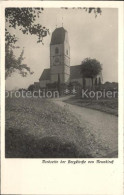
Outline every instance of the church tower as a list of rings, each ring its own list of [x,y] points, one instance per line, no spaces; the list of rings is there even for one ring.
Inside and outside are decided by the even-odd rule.
[[[57,28],[53,31],[50,46],[50,79],[51,83],[58,82],[59,79],[60,83],[64,83],[69,82],[70,78],[70,49],[68,37],[68,32],[62,27],[58,28]]]

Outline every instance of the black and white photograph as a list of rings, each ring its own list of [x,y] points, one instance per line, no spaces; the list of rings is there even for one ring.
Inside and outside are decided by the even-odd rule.
[[[87,8],[70,8],[66,7],[58,8],[46,8],[36,7],[30,8],[20,7],[12,8],[5,8],[5,91],[5,157],[8,158],[118,158],[118,8],[95,8],[91,7]]]
[[[0,1],[0,39],[1,55],[0,59],[1,83],[1,178],[1,194],[13,194],[24,195],[28,194],[57,195],[123,195],[123,103],[123,84],[124,79],[123,58],[123,37],[124,33],[123,24],[123,2],[105,1],[51,1],[8,1]]]

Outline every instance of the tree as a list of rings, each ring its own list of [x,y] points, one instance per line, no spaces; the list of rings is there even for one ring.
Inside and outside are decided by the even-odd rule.
[[[98,60],[89,58],[87,58],[83,60],[81,64],[82,65],[81,72],[84,78],[91,78],[92,82],[92,88],[93,86],[93,78],[97,76],[102,70],[102,66],[100,62]]]
[[[92,7],[88,8],[83,8],[86,12],[90,13],[94,12],[95,16],[96,18],[99,13],[101,16],[102,11],[101,8],[95,8]]]
[[[28,87],[28,91],[29,91],[33,92],[35,88],[35,86],[33,84]]]
[[[9,27],[11,27],[15,29],[18,27],[23,33],[23,34],[27,34],[36,35],[38,36],[38,42],[42,42],[43,41],[43,37],[47,36],[47,35],[49,32],[49,30],[45,27],[40,24],[36,24],[36,18],[39,18],[40,14],[43,12],[43,8],[6,8],[5,13],[6,22],[10,23],[9,24]]]
[[[93,12],[94,12],[95,16],[95,19],[99,13],[101,16],[102,11],[101,8],[97,7],[99,8],[89,7],[91,8],[83,7],[85,8],[80,7],[76,8],[76,7],[71,8],[74,9],[82,9],[89,13],[89,14]],[[67,7],[62,7],[62,9],[70,9]]]
[[[40,24],[38,24],[36,23],[36,19],[39,18],[40,14],[42,14],[43,10],[43,8],[6,8],[5,11],[6,26],[5,33],[5,44],[6,60],[5,66],[6,78],[8,78],[13,72],[17,71],[23,76],[27,76],[28,73],[32,74],[33,73],[27,65],[22,63],[24,59],[23,54],[24,56],[24,49],[21,53],[18,59],[15,58],[13,50],[16,48],[20,48],[14,45],[17,43],[18,39],[17,37],[9,32],[8,29],[12,28],[16,29],[18,28],[23,34],[27,34],[36,35],[38,38],[37,42],[39,43],[43,43],[43,38],[47,36],[49,33],[49,29],[48,29]],[[94,12],[95,13],[95,17],[97,17],[97,14],[101,14],[101,12],[102,12],[100,8],[79,8],[77,9],[82,9],[90,13]],[[66,9],[68,8],[63,8]]]
[[[49,32],[49,30],[45,27],[39,24],[36,24],[36,20],[42,12],[43,10],[43,8],[6,8],[5,11],[5,17],[7,26],[5,30],[5,48],[6,56],[5,63],[5,78],[8,78],[13,72],[17,71],[23,76],[27,76],[28,73],[32,74],[33,73],[27,65],[22,63],[24,59],[23,54],[24,56],[24,48],[19,57],[19,58],[16,59],[16,57],[14,55],[13,49],[18,48],[20,47],[14,45],[17,42],[18,38],[14,35],[13,35],[8,31],[8,27],[9,29],[12,28],[16,29],[18,28],[23,34],[27,34],[36,35],[38,38],[38,43],[42,42],[43,44],[43,39]]]
[[[13,72],[17,71],[24,77],[26,77],[28,73],[33,74],[33,73],[27,65],[22,63],[23,59],[24,59],[23,57],[24,49],[21,53],[20,56],[16,59],[15,55],[13,54],[13,50],[11,49],[8,48],[10,47],[6,47],[5,60],[5,79],[7,79]]]

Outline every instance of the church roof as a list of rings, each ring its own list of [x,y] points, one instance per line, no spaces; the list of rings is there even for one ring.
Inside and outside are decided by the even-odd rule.
[[[82,76],[81,71],[82,65],[77,65],[73,66],[70,66],[70,79],[75,79],[83,77]]]
[[[60,44],[64,43],[65,38],[65,34],[67,31],[62,27],[58,28],[57,28],[53,31],[50,45]]]
[[[44,80],[50,80],[50,69],[44,69],[42,74],[41,75],[40,79],[39,80],[39,81]]]
[[[73,66],[70,66],[70,79],[72,80],[73,79],[82,78],[81,69],[81,65],[77,65]],[[50,80],[50,69],[44,69],[43,73],[42,73],[40,78],[39,81],[44,80]]]

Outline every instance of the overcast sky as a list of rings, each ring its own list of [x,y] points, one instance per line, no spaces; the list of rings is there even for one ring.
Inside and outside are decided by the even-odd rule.
[[[118,14],[117,9],[110,8],[110,9],[106,8],[102,9],[102,15],[98,15],[96,19],[94,13],[90,14],[81,9],[69,9],[67,10],[58,8],[56,9],[46,8],[43,12],[37,22],[38,22],[50,29],[50,35],[44,38],[44,45],[37,43],[37,37],[33,35],[23,35],[20,31],[16,30],[16,31],[12,29],[11,32],[15,34],[19,39],[18,44],[21,49],[16,49],[15,54],[17,57],[20,53],[22,48],[24,47],[24,54],[25,58],[24,62],[30,67],[34,74],[30,76],[30,75],[25,78],[22,77],[18,74],[14,73],[11,77],[7,79],[6,84],[6,89],[27,88],[31,84],[38,81],[41,74],[44,68],[50,68],[50,51],[49,46],[52,33],[56,27],[62,27],[62,17],[63,19],[63,27],[68,31],[70,46],[70,57],[71,59],[70,64],[71,66],[75,65],[79,65],[83,59],[88,57],[95,58],[101,62],[103,66],[103,78],[104,82],[107,81],[113,81],[118,82],[118,18]]]

